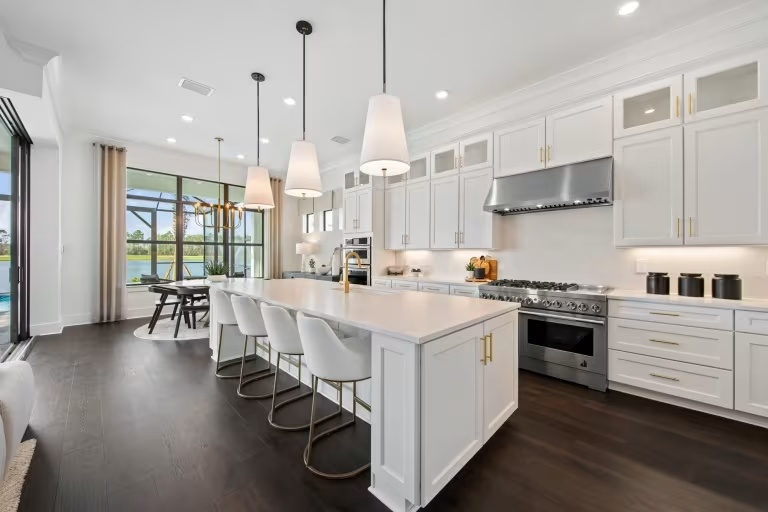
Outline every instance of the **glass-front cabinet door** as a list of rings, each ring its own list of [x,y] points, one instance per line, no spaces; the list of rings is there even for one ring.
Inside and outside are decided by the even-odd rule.
[[[450,145],[435,149],[431,154],[431,174],[433,178],[447,176],[458,173],[459,164],[458,162],[459,150],[459,145],[455,143]]]
[[[388,176],[385,178],[386,188],[389,188],[393,186],[405,183],[407,177],[407,173],[402,173],[404,174],[400,174],[392,176]]]
[[[619,138],[678,125],[682,122],[683,108],[682,88],[683,80],[681,74],[666,79],[618,93],[614,97],[614,128],[615,138]]]
[[[733,113],[768,105],[768,78],[766,78],[766,69],[762,69],[768,62],[768,50],[746,57],[741,57],[700,69],[685,75],[685,109],[686,121],[700,120]]]
[[[358,171],[357,174],[357,186],[360,188],[370,188],[372,183],[372,176],[368,174]]]
[[[344,190],[347,191],[356,189],[357,185],[357,175],[358,171],[350,170],[352,171],[345,172],[344,177]]]
[[[430,155],[427,153],[423,154],[417,155],[411,157],[410,168],[409,172],[407,174],[407,181],[410,183],[415,183],[428,180],[430,176]]]
[[[467,172],[481,169],[493,166],[493,133],[487,133],[482,135],[464,140],[460,142],[459,168],[461,172]]]

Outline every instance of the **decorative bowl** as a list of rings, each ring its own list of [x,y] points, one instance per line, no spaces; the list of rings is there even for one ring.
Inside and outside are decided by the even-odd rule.
[[[321,275],[327,275],[330,273],[331,269],[332,268],[324,265],[317,269],[317,273]]]
[[[210,282],[222,282],[227,280],[227,276],[225,275],[208,275],[206,279]]]

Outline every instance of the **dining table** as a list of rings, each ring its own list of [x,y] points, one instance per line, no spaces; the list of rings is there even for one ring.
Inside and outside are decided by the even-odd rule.
[[[204,279],[192,279],[190,280],[180,281],[148,285],[148,291],[160,294],[160,298],[149,324],[148,331],[151,335],[160,317],[169,297],[175,296],[179,296],[178,291],[180,287],[191,289],[197,292],[198,295],[203,295],[207,296],[209,291],[209,283]],[[187,300],[187,296],[182,296],[180,300]]]

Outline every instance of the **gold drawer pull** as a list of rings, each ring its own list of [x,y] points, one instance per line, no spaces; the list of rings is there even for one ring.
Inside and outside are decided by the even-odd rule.
[[[680,343],[676,342],[662,340],[654,339],[649,339],[649,341],[656,343],[666,344],[671,345],[680,345]]]
[[[489,360],[491,362],[493,362],[493,337],[492,333],[488,336],[489,338],[490,343]]]
[[[651,311],[650,314],[655,315],[667,316],[678,317],[680,316],[680,314],[674,313],[661,312],[657,312]]]
[[[483,364],[484,366],[487,365],[487,336],[482,336],[481,338],[483,342],[483,356],[481,360],[480,360]]]
[[[680,116],[680,96],[676,96],[676,103],[675,112],[675,116],[679,118]]]
[[[675,377],[671,377],[651,372],[652,373],[649,373],[650,376],[667,380],[678,382],[680,381],[680,379]]]

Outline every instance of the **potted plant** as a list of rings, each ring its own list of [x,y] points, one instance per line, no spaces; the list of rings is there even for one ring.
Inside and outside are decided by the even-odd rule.
[[[310,272],[311,274],[315,274],[316,272],[315,266],[316,264],[315,260],[312,258],[310,258],[309,262]]]
[[[467,272],[467,276],[466,274],[467,279],[473,279],[474,277],[474,272],[475,268],[474,263],[470,262],[466,264],[465,268]]]
[[[228,269],[226,264],[222,262],[216,262],[208,261],[210,262],[205,262],[204,267],[205,272],[207,275],[207,279],[211,282],[219,282],[223,281],[227,279]]]

